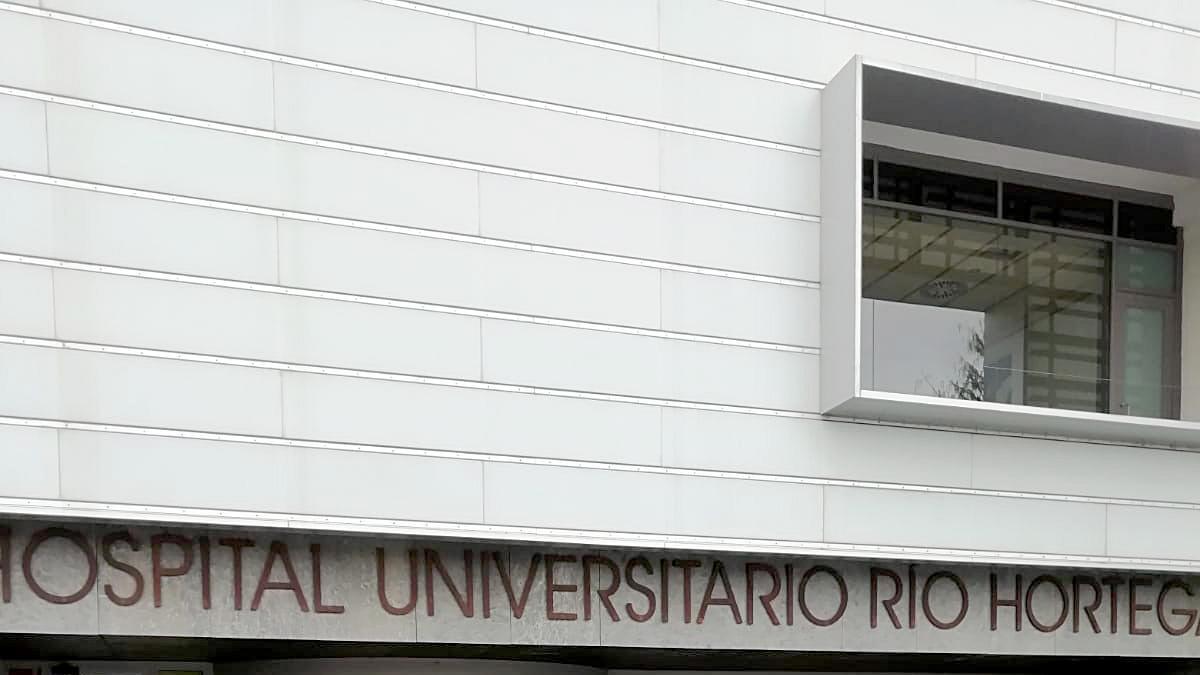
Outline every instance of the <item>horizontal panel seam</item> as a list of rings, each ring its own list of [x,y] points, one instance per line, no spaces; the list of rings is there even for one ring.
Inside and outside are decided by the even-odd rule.
[[[1200,91],[1076,67],[915,34],[754,0],[719,0],[732,4],[794,17],[801,19],[884,36],[970,54],[1014,62],[1035,67],[1199,99]],[[503,28],[510,30],[590,45],[667,61],[677,62],[812,88],[823,88],[823,83],[698,59],[550,30],[502,20],[400,0],[368,0],[381,4]]]
[[[797,278],[776,276],[584,250],[410,226],[304,212],[112,185],[0,168],[0,180],[9,180],[183,205],[322,224],[506,249],[702,275],[815,289],[819,287],[819,282]]]
[[[481,390],[494,390],[536,395],[556,396],[598,401],[646,405],[664,408],[689,409],[706,411],[861,424],[886,427],[941,431],[957,434],[1068,442],[1124,448],[1150,449],[1177,452],[1196,452],[1166,445],[1042,434],[912,423],[898,420],[828,416],[819,413],[743,406],[703,403],[678,400],[517,385],[503,385],[477,381],[430,377],[412,376],[411,380],[437,380],[431,384],[458,384],[463,387]],[[231,365],[276,370],[272,363],[300,368],[305,366],[260,359],[243,359],[165,350],[147,349],[64,341],[55,339],[0,335],[0,343],[67,349],[103,353],[109,350],[113,353],[207,363],[230,361]],[[398,374],[376,373],[380,379],[411,377]],[[317,370],[340,371],[354,369],[312,367]],[[368,377],[375,371],[359,371]]]
[[[1192,37],[1200,38],[1200,30],[1144,17],[1065,0],[1032,0],[1040,3],[1126,22],[1186,35]]]
[[[1029,555],[1066,556],[1091,556],[1095,555],[1107,557],[1103,546],[1097,546],[1090,543],[1074,547],[1080,550],[1088,550],[1095,551],[1095,553],[1034,553]],[[980,548],[968,549],[975,555],[1006,555],[1010,553],[1016,553],[1024,555],[1024,553],[1012,549],[996,548]],[[849,546],[872,545],[865,542],[857,542],[852,538],[827,538],[822,542],[836,546]],[[901,544],[877,544],[883,546],[904,546]],[[999,542],[993,540],[987,543],[995,545]],[[939,550],[940,547],[927,547],[932,550]],[[1200,560],[1197,560],[1197,567],[1200,567]],[[1022,530],[1023,533],[1030,530]]]
[[[1133,78],[1039,59],[917,34],[772,4],[758,0],[718,0],[726,3],[835,26],[969,54],[991,58],[1086,77],[1194,98],[1200,98],[1200,91]]]
[[[957,487],[949,486],[736,471],[636,464],[590,460],[576,460],[511,454],[319,440],[286,436],[275,437],[227,432],[217,432],[15,416],[0,414],[0,425],[33,428],[246,444],[276,447],[289,447],[446,460],[507,464],[644,474],[749,481],[766,483],[876,490],[913,493],[1042,501],[1110,506],[1157,508],[1176,510],[1200,511],[1200,503],[1007,490]]]
[[[528,542],[580,543],[588,545],[662,548],[666,550],[702,550],[770,554],[819,555],[842,558],[897,558],[978,564],[1016,564],[1071,567],[1098,567],[1126,569],[1200,570],[1200,561],[1178,559],[1125,556],[1044,553],[888,545],[842,544],[816,541],[761,539],[679,534],[660,534],[511,525],[498,525],[344,516],[325,516],[291,513],[186,507],[155,506],[75,500],[0,497],[0,513],[66,518],[134,520],[145,522],[187,523],[245,527],[267,527],[312,532],[343,532],[444,537],[458,539],[499,539]]]
[[[813,347],[665,330],[483,309],[430,302],[406,300],[339,291],[322,290],[273,284],[263,282],[245,281],[132,268],[103,264],[72,261],[0,251],[0,263],[8,263],[185,284],[342,302],[479,318],[672,340],[814,355],[819,353],[819,348]]]
[[[611,113],[405,77],[296,57],[72,14],[0,2],[1,10],[65,21],[284,63],[413,86],[445,91],[532,107],[738,143],[806,154],[820,154],[816,149]],[[734,4],[789,15],[794,17],[931,45],[1124,84],[1192,97],[1200,97],[1200,91],[1105,73],[909,33],[753,0],[721,0]],[[520,32],[579,43],[746,76],[814,88],[823,88],[822,83],[606,41],[414,3],[389,0],[369,0],[373,2]],[[1032,0],[1041,3],[1197,37],[1200,31],[1167,23],[1062,0]]]
[[[819,222],[819,216],[785,210],[586,179],[457,159],[276,131],[130,107],[4,85],[0,85],[0,94],[31,100],[205,130],[298,145],[328,149],[442,167],[630,195],[646,197],[671,202],[692,204],[733,211],[753,213],[800,221]]]
[[[697,67],[774,82],[815,89],[823,88],[823,84],[812,80],[676,54],[555,30],[547,29],[505,20],[403,0],[367,0],[374,3],[468,22],[497,28],[630,54],[662,61]]]
[[[1148,442],[1136,443],[1125,440],[1108,440],[1092,437],[1083,437],[958,427],[946,425],[907,423],[903,421],[839,416],[824,416],[813,413],[741,406],[727,406],[649,398],[645,400],[629,401],[650,405],[789,417],[826,419],[847,422],[951,432],[962,434],[1071,442],[1127,448],[1132,447],[1161,450],[1194,452],[1185,448]],[[110,266],[71,262],[12,254],[0,253],[0,262],[48,266],[89,272]],[[122,268],[111,268],[113,273],[129,272],[128,276],[151,278],[185,276],[166,273],[149,272]],[[340,300],[339,295],[350,295],[324,291],[309,291],[305,289],[295,289],[300,297],[311,297],[334,300]],[[406,302],[354,295],[355,300],[370,304],[405,307]],[[234,289],[243,286],[262,285],[286,295],[287,288],[252,282],[227,281]],[[578,396],[587,392],[549,389],[558,392],[566,392],[558,395]],[[619,327],[598,324],[590,328],[595,330],[614,329]],[[551,319],[542,319],[531,323],[555,325]],[[806,350],[811,349],[778,345],[788,351]],[[610,395],[600,395],[602,401],[611,399]],[[637,332],[643,329],[629,329]],[[655,334],[646,337],[660,337]],[[584,322],[564,322],[564,324]],[[765,345],[774,343],[755,343]]]
[[[819,155],[818,149],[752,137],[592,109],[501,93],[470,87],[426,80],[236,45],[59,11],[0,2],[0,10],[126,34],[282,64],[463,96],[606,121],[735,143],[810,155]]]
[[[273,359],[240,357],[144,347],[136,347],[6,334],[0,334],[0,345],[10,345],[158,359],[212,365],[220,365],[274,371],[457,388],[640,405],[750,414],[779,417],[798,417],[808,414],[802,411],[632,395],[575,390],[551,387],[471,380],[429,375],[420,375],[334,366],[326,366],[279,361]]]

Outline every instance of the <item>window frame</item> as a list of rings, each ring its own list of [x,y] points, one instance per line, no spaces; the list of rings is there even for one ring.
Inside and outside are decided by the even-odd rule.
[[[1118,236],[1118,211],[1122,202],[1152,206],[1174,210],[1173,200],[1170,196],[1052,176],[983,165],[952,158],[922,154],[873,143],[864,143],[861,161],[871,163],[872,174],[871,197],[862,200],[864,206],[880,207],[944,217],[968,220],[1010,228],[1085,239],[1103,242],[1109,247],[1107,300],[1108,304],[1104,325],[1107,347],[1102,371],[1107,381],[1105,407],[1099,414],[1122,415],[1120,374],[1124,363],[1125,327],[1118,322],[1119,310],[1135,302],[1140,297],[1146,297],[1148,302],[1164,305],[1168,319],[1162,377],[1163,387],[1173,387],[1175,393],[1163,392],[1163,419],[1179,419],[1181,403],[1178,388],[1181,377],[1181,347],[1183,238],[1178,236],[1175,245]],[[996,213],[990,216],[880,199],[879,167],[881,163],[910,167],[994,181],[997,188]],[[1050,226],[1003,218],[1005,185],[1011,183],[1111,201],[1112,217],[1108,234],[1103,234],[1065,227]],[[1170,292],[1121,288],[1118,284],[1118,258],[1127,245],[1169,251],[1175,256],[1174,286]]]
[[[1162,307],[1167,324],[1163,338],[1164,357],[1163,370],[1163,391],[1160,398],[1165,419],[1179,419],[1181,399],[1178,387],[1180,364],[1180,306],[1179,301],[1162,295],[1127,292],[1112,295],[1112,314],[1115,318],[1125,309],[1133,307]],[[1113,320],[1110,332],[1110,369],[1114,375],[1110,378],[1109,395],[1110,407],[1119,407],[1128,405],[1123,402],[1122,379],[1116,375],[1123,372],[1125,364],[1125,345],[1127,324]],[[1128,413],[1110,410],[1109,414],[1119,415]]]
[[[1065,176],[1062,189],[1078,191],[1074,179],[1128,185],[1185,200],[1187,215],[1200,216],[1200,123],[1184,126],[1173,120],[1057,96],[855,56],[833,76],[821,93],[820,344],[820,414],[833,417],[926,427],[1145,446],[1200,449],[1200,422],[1138,417],[883,392],[862,387],[863,266],[862,262],[864,141],[883,143],[910,151]],[[1187,394],[1197,375],[1195,355],[1182,354],[1183,409],[1188,412],[1200,404],[1200,393]],[[1183,303],[1184,332],[1200,318],[1200,305]],[[1095,141],[1134,134],[1146,142],[1135,144]],[[1176,281],[1184,291],[1193,284],[1182,274]],[[1179,263],[1188,267],[1181,245],[1176,247]]]

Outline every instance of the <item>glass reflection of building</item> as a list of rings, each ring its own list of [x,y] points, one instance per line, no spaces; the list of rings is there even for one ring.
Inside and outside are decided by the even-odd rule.
[[[1141,204],[1137,195],[1107,194],[1102,186],[1072,185],[1060,190],[1065,182],[1028,176],[988,178],[871,159],[864,164],[863,248],[863,386],[867,389],[1074,410],[1165,417],[1178,417],[1178,321],[1175,237],[1168,200],[1152,194]]]

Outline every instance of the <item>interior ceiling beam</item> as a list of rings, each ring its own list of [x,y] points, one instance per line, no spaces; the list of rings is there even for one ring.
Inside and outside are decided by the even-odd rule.
[[[906,301],[916,293],[929,284],[944,278],[946,274],[957,269],[964,262],[970,259],[991,246],[1002,237],[1006,234],[1002,229],[1000,233],[962,258],[959,262],[953,264],[945,268],[931,279],[925,282],[920,286],[909,291],[901,298],[901,301]],[[937,304],[937,306],[946,306],[956,298],[951,297],[942,302]]]
[[[948,225],[938,235],[918,248],[911,254],[891,267],[868,285],[864,285],[863,292],[865,297],[866,291],[906,264],[943,238],[954,229],[952,226]]]

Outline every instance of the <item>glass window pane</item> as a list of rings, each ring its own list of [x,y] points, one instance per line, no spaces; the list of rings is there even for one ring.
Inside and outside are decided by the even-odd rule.
[[[1014,184],[1006,183],[1003,188],[1004,198],[1003,218],[1028,223],[1108,235],[1112,235],[1113,204],[1111,200]]]
[[[1118,207],[1118,236],[1126,238],[1169,244],[1177,244],[1177,233],[1173,223],[1173,212],[1169,209],[1125,202],[1121,202]]]
[[[931,216],[894,208],[864,206],[863,277],[864,315],[870,311],[872,336],[864,336],[864,361],[873,364],[871,388],[886,391],[1091,411],[1107,411],[1109,391],[1107,317],[1109,278],[1109,246],[1105,242],[974,221],[964,217]]]
[[[917,205],[946,210],[992,216],[997,216],[997,181],[888,163],[879,161],[878,170],[879,174],[878,199]]]
[[[869,159],[863,159],[862,185],[863,199],[870,199],[874,197],[873,185],[874,181],[874,173],[873,160]]]
[[[1118,245],[1116,279],[1118,287],[1129,290],[1168,293],[1173,293],[1176,288],[1176,260],[1174,251],[1158,248],[1123,245]]]
[[[873,344],[869,352],[871,367],[862,370],[871,377],[863,382],[865,387],[886,391],[971,400],[984,400],[983,351],[973,349],[972,340],[980,339],[984,326],[984,314],[980,312],[906,303],[865,299],[863,312],[870,315],[871,334],[863,336]]]
[[[1163,388],[1164,344],[1166,321],[1163,311],[1155,308],[1134,306],[1125,308],[1122,318],[1124,333],[1122,387],[1123,400],[1120,405],[1126,414],[1150,417],[1160,417],[1164,415],[1163,404],[1164,392]]]

